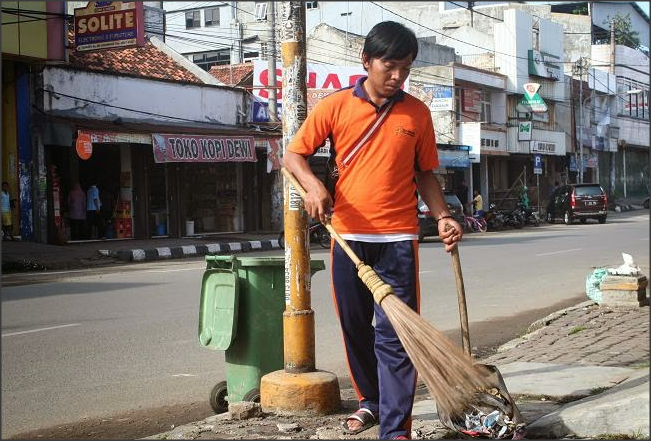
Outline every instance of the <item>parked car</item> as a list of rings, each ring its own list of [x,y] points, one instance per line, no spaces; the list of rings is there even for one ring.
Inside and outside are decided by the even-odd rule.
[[[437,223],[429,209],[419,195],[418,200],[419,235],[418,238],[419,242],[423,241],[425,236],[438,236],[438,232]],[[444,192],[444,198],[453,217],[462,225],[464,224],[464,216],[462,203],[454,193],[450,192]]]
[[[647,209],[649,209],[649,199],[651,198],[647,197],[643,202],[643,207]]]
[[[546,219],[548,223],[553,223],[558,218],[563,219],[564,223],[568,225],[572,223],[575,219],[579,219],[581,223],[585,223],[587,219],[591,218],[596,219],[602,224],[606,222],[607,214],[607,196],[602,187],[598,184],[571,184],[560,186],[553,192],[548,203]]]

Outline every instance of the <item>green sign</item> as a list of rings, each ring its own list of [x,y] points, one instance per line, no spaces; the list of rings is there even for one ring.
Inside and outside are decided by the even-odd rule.
[[[531,112],[547,112],[547,107],[545,103],[542,98],[538,95],[537,90],[539,89],[540,85],[536,83],[527,83],[523,85],[525,92],[524,98],[520,101],[520,105],[524,106],[526,108]]]

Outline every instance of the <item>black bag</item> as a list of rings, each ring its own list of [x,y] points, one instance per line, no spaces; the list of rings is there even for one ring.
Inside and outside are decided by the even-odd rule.
[[[335,187],[337,182],[339,178],[339,171],[336,164],[334,157],[335,155],[334,150],[331,146],[330,155],[326,164],[325,179],[324,184],[334,202],[335,194]]]

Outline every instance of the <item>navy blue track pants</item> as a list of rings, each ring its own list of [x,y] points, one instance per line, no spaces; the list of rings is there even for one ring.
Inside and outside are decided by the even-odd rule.
[[[379,416],[380,439],[391,439],[399,435],[410,437],[411,427],[411,417],[416,381],[416,372],[382,307],[375,303],[370,292],[358,276],[355,266],[336,241],[332,250],[331,263],[334,302],[342,329],[347,360],[353,386],[357,393],[361,407],[367,408]],[[395,294],[415,311],[419,311],[420,302],[418,276],[418,242],[408,241],[376,243],[348,241],[349,245],[363,262],[372,267],[381,279],[392,287]],[[375,328],[372,322],[375,314]]]

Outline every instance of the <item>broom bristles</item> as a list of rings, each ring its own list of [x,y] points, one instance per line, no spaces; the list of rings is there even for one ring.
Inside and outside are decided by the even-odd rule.
[[[450,414],[459,414],[470,404],[478,391],[489,386],[486,376],[487,372],[481,365],[473,365],[472,358],[464,354],[462,350],[441,332],[419,315],[395,295],[387,295],[382,301],[381,306],[389,319],[413,364],[436,401],[437,405],[445,410]]]

